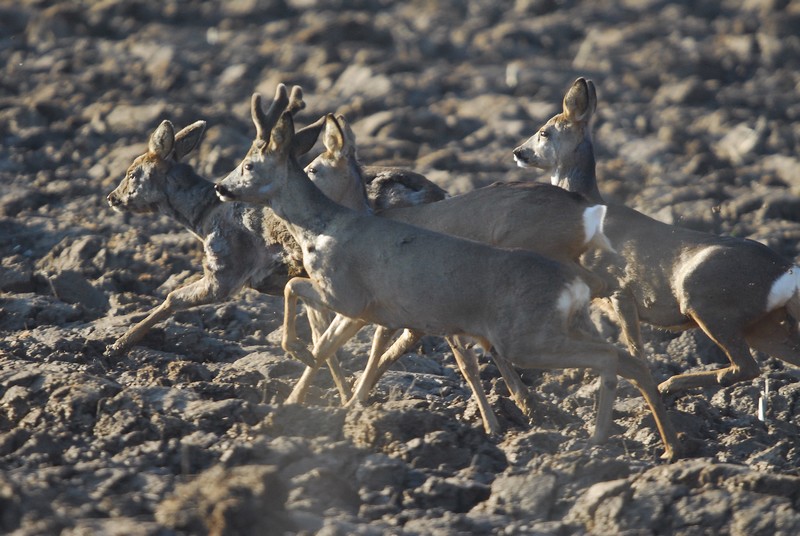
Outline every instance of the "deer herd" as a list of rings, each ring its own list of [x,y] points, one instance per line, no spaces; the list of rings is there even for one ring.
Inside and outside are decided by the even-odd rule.
[[[256,136],[240,164],[215,185],[183,161],[199,144],[206,125],[202,120],[176,132],[170,121],[163,121],[150,137],[147,152],[136,158],[107,202],[115,210],[168,215],[204,242],[203,278],[177,289],[114,343],[110,351],[119,356],[138,343],[152,326],[179,310],[228,299],[244,287],[285,298],[282,349],[308,367],[285,402],[302,403],[319,367],[327,363],[344,405],[363,404],[381,375],[425,334],[443,336],[476,399],[487,434],[502,431],[480,381],[477,346],[493,359],[518,407],[531,416],[529,391],[516,369],[592,369],[599,377],[593,443],[604,442],[610,435],[618,374],[630,381],[641,393],[651,411],[664,447],[663,459],[675,459],[684,454],[661,395],[756,378],[760,372],[751,348],[799,367],[800,269],[767,247],[751,240],[702,233],[662,223],[623,205],[605,204],[598,188],[590,127],[597,100],[594,83],[579,77],[564,95],[562,110],[512,153],[517,165],[551,171],[551,183],[500,182],[453,197],[421,175],[402,169],[363,167],[358,159],[355,136],[344,116],[328,114],[304,128],[295,129],[295,115],[305,106],[301,89],[279,85],[268,107],[256,93],[250,105]],[[640,322],[667,329],[700,328],[731,360],[726,368],[678,374],[657,385],[645,357]],[[374,340],[363,372],[352,387],[337,359],[336,352],[366,324],[375,324]],[[620,327],[628,351],[601,338],[587,314],[592,301],[603,307]],[[311,345],[297,336],[298,301],[304,301],[311,330]],[[298,158],[312,150],[320,136],[325,150],[303,170]]]

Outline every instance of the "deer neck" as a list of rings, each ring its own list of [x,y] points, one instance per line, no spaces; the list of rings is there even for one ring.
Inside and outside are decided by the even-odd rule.
[[[337,202],[346,207],[361,212],[370,212],[371,208],[367,196],[363,174],[363,170],[361,165],[353,155],[347,159],[347,167],[348,187],[341,199]]]
[[[288,166],[288,173],[287,180],[272,199],[270,205],[275,214],[286,222],[291,233],[301,245],[305,242],[312,241],[317,237],[324,234],[336,216],[348,210],[330,199],[312,182],[294,158],[290,158]]]
[[[592,143],[590,139],[586,138],[579,144],[571,155],[560,162],[551,175],[551,184],[558,186],[572,192],[580,193],[592,201],[604,202],[597,186],[596,173],[596,165]]]
[[[194,172],[190,166],[183,164],[177,164],[170,171],[167,177],[166,194],[161,211],[177,221],[199,236],[203,236],[205,224],[214,208],[218,207],[221,203],[214,190],[214,184]]]

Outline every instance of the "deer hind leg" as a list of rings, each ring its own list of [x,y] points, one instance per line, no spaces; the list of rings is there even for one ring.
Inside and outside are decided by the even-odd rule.
[[[122,355],[139,342],[154,325],[164,320],[177,311],[184,310],[192,307],[220,301],[226,298],[231,294],[230,290],[219,285],[219,282],[205,276],[201,279],[187,285],[171,291],[160,305],[151,310],[148,316],[133,326],[109,348],[111,355]]]
[[[750,347],[771,356],[782,360],[795,366],[800,366],[800,334],[798,334],[797,320],[787,314],[783,308],[772,312],[765,318],[760,321],[745,334],[746,340]]]
[[[734,328],[726,326],[713,328],[704,322],[702,318],[693,315],[698,325],[726,354],[731,364],[730,366],[717,370],[692,372],[676,375],[659,384],[659,391],[663,394],[671,394],[697,387],[706,387],[716,385],[726,386],[741,381],[752,379],[759,375],[760,369],[753,357],[742,333]]]
[[[444,337],[450,346],[459,369],[469,385],[477,401],[482,418],[485,432],[490,435],[495,435],[500,433],[500,426],[483,389],[480,378],[478,359],[475,353],[465,345],[459,337]]]
[[[509,354],[509,361],[522,368],[546,369],[589,368],[598,373],[600,378],[597,401],[597,414],[595,428],[591,441],[596,444],[605,442],[610,436],[613,406],[616,394],[618,361],[617,349],[607,343],[595,340],[585,340],[582,336],[572,335],[572,336],[545,346],[538,344],[524,353],[516,352],[514,358]]]
[[[344,405],[351,397],[351,391],[347,380],[338,358],[334,354],[326,361],[330,371],[334,382]],[[320,338],[331,321],[331,315],[326,312],[309,306],[307,309],[307,314],[312,333],[312,342],[316,343]],[[317,369],[307,366],[300,379],[296,384],[289,398],[299,403],[303,403],[309,388],[317,374]]]

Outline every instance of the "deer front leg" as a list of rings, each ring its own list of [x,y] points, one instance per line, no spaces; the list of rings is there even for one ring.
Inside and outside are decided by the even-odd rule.
[[[618,374],[630,381],[641,393],[652,413],[665,450],[661,458],[668,461],[672,461],[681,457],[684,452],[671,420],[668,415],[654,379],[646,363],[641,360],[630,355],[623,351],[618,350],[619,361],[618,366]]]
[[[351,398],[351,391],[343,370],[337,357],[333,354],[327,361],[333,380],[339,392],[343,405]],[[330,315],[309,306],[307,309],[307,314],[311,328],[312,334],[312,342],[316,344],[330,323]],[[296,384],[289,398],[295,400],[299,403],[303,403],[307,392],[317,373],[317,369],[307,366],[300,379]]]
[[[313,286],[310,279],[304,278],[293,278],[286,285],[284,290],[285,300],[284,326],[282,344],[283,348],[295,358],[303,362],[315,372],[323,362],[334,356],[335,352],[365,324],[363,321],[351,319],[338,314],[317,341],[314,346],[313,353],[296,335],[296,322],[297,302],[301,298],[313,309],[318,310],[324,307],[322,298]],[[286,402],[299,403],[305,393],[295,390]]]
[[[365,403],[369,393],[381,374],[378,370],[380,360],[382,357],[390,339],[398,331],[381,326],[376,326],[370,353],[364,371],[358,379],[355,384],[352,397],[344,406],[351,406]]]
[[[231,294],[230,290],[221,286],[218,281],[213,281],[206,276],[199,280],[174,290],[170,292],[163,303],[151,310],[148,316],[132,327],[109,348],[109,353],[116,356],[122,355],[139,342],[154,325],[167,318],[175,312],[196,306],[221,301]]]
[[[336,351],[340,348],[362,328],[366,324],[363,321],[351,319],[342,315],[337,315],[315,345],[311,356],[315,359],[314,369],[315,370],[334,355]],[[286,403],[300,403],[294,392],[287,398]]]
[[[500,425],[489,403],[481,383],[479,370],[478,359],[474,352],[468,348],[456,337],[445,337],[452,350],[457,364],[462,374],[471,388],[473,394],[476,398],[481,415],[485,431],[489,435],[495,435],[500,433]]]
[[[316,298],[316,292],[313,288],[310,279],[296,277],[288,281],[284,289],[284,296],[285,300],[284,309],[284,318],[282,342],[282,348],[292,356],[302,362],[307,366],[315,370],[318,368],[314,357],[305,344],[296,334],[296,321],[298,301],[300,297],[313,294]]]
[[[613,293],[610,297],[610,302],[615,313],[630,353],[637,358],[644,359],[644,346],[641,334],[640,322],[636,303],[632,295],[627,290],[621,290]]]

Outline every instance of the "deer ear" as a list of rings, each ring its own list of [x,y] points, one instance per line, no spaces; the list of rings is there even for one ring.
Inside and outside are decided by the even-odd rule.
[[[280,116],[270,135],[269,147],[270,151],[281,154],[288,154],[287,152],[291,147],[294,135],[294,125],[291,112],[284,111]]]
[[[190,125],[175,134],[174,144],[175,160],[180,160],[192,151],[199,144],[206,127],[206,122],[201,120]]]
[[[596,89],[594,83],[589,79],[587,82],[589,92],[589,100],[590,118],[596,110],[597,104],[597,96]]]
[[[587,81],[581,77],[575,81],[564,97],[563,104],[563,112],[565,117],[572,122],[584,122],[589,120],[593,111],[590,101],[590,91]]]
[[[169,157],[173,149],[175,136],[174,132],[174,128],[171,122],[165,119],[153,133],[150,138],[148,148],[150,152],[155,154],[164,160]]]
[[[336,116],[339,125],[342,130],[343,134],[344,142],[344,149],[350,153],[354,153],[356,149],[356,138],[354,133],[349,123],[346,119],[341,113]]]
[[[335,154],[341,153],[343,151],[345,142],[344,133],[335,117],[329,113],[326,117],[324,138],[323,136],[323,142],[328,152]]]
[[[295,132],[292,147],[292,151],[295,157],[308,153],[315,145],[322,129],[325,125],[327,117],[324,116],[315,122]]]

